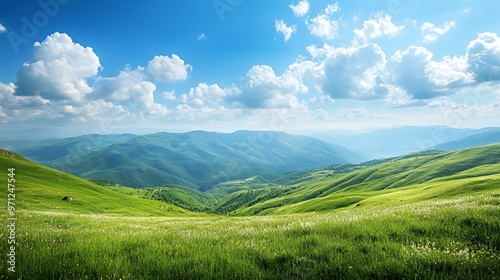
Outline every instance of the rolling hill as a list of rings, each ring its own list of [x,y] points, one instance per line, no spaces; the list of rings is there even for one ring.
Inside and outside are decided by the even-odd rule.
[[[279,132],[239,131],[229,134],[194,131],[187,133],[159,133],[141,136],[122,135],[98,140],[96,145],[81,149],[79,154],[69,153],[72,147],[80,145],[81,139],[66,139],[60,140],[60,145],[52,142],[48,145],[44,145],[26,150],[27,156],[38,162],[83,178],[106,180],[133,187],[149,187],[169,185],[179,185],[201,190],[206,190],[219,183],[231,180],[247,178],[256,175],[307,169],[333,164],[360,162],[364,160],[362,156],[345,148],[333,145],[311,137],[291,135]],[[92,135],[92,139],[102,136]]]
[[[163,202],[140,198],[117,192],[104,187],[93,184],[86,180],[31,162],[18,154],[0,149],[0,165],[3,169],[0,173],[1,182],[7,182],[7,168],[15,168],[14,172],[16,204],[16,209],[20,211],[25,210],[47,212],[59,212],[79,214],[100,214],[124,216],[177,216],[196,215],[191,212]],[[2,191],[0,197],[7,202],[7,191]],[[74,198],[70,201],[62,200],[66,196]]]
[[[439,198],[444,198],[490,190],[497,189],[500,184],[500,144],[452,152],[430,151],[411,154],[378,162],[349,166],[333,166],[328,168],[315,170],[305,174],[301,174],[299,178],[283,178],[277,182],[287,182],[287,185],[276,184],[269,187],[235,190],[224,198],[223,203],[218,206],[220,212],[230,211],[234,214],[242,215],[289,213],[296,213],[316,211],[328,211],[341,208],[380,204],[401,204]],[[237,182],[226,182],[227,188],[238,186]],[[216,186],[214,190],[220,189]]]

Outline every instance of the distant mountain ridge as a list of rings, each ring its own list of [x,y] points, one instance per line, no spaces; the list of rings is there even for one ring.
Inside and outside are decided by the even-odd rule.
[[[486,145],[500,143],[500,128],[495,129],[489,129],[488,131],[468,136],[455,141],[448,142],[435,146],[435,149],[452,151]]]
[[[500,131],[500,128],[490,128],[472,129],[466,128],[462,129],[443,126],[402,126],[404,127],[389,128],[381,129],[369,132],[356,134],[351,134],[331,132],[324,132],[314,136],[328,142],[345,146],[357,152],[367,155],[370,159],[374,159],[394,157],[404,155],[409,153],[433,149],[455,150],[459,149],[475,147],[487,144],[497,143],[496,141],[479,141],[482,136],[480,134],[489,132]],[[458,145],[456,149],[450,149],[446,148],[446,143],[460,140],[473,135],[478,135],[476,139],[475,143],[471,142],[467,145],[462,146]]]
[[[140,136],[134,135],[90,135],[49,141],[49,145],[43,142],[25,149],[17,149],[16,151],[38,162],[83,178],[107,180],[133,187],[148,187],[170,185],[181,185],[196,189],[204,190],[224,181],[246,178],[261,174],[308,169],[333,164],[362,162],[364,157],[343,147],[327,143],[311,137],[290,135],[282,132],[260,131],[238,131],[230,134],[200,131],[194,131],[186,133],[158,133]],[[82,143],[95,143],[92,145],[86,145]]]

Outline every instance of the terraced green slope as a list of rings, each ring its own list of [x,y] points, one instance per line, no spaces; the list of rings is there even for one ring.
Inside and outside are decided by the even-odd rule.
[[[20,211],[27,210],[33,211],[58,212],[81,214],[102,214],[132,216],[180,216],[193,215],[195,214],[183,209],[163,202],[140,198],[117,192],[76,177],[29,161],[20,155],[0,149],[0,181],[7,185],[8,169],[15,168],[15,181],[16,209]],[[7,201],[7,191],[1,191],[0,196],[1,201]],[[72,201],[61,200],[67,196],[73,197]]]

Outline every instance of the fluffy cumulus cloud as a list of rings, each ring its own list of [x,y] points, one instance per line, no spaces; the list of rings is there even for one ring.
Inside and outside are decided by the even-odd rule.
[[[164,115],[168,110],[162,105],[155,103],[154,98],[154,94],[156,87],[154,83],[145,79],[144,69],[140,67],[135,70],[125,69],[116,77],[108,78],[103,78],[97,83],[96,88],[92,95],[93,98],[100,99],[118,104],[127,108],[128,111],[145,113],[151,115]]]
[[[430,79],[428,67],[432,62],[433,54],[423,47],[410,46],[406,51],[397,51],[391,59],[392,74],[393,74],[395,84],[403,89],[411,98],[416,100],[433,98],[447,94],[448,93],[439,87]]]
[[[190,89],[189,94],[183,94],[181,97],[182,102],[189,103],[200,106],[210,105],[221,106],[225,104],[227,99],[240,93],[240,90],[234,86],[230,88],[222,88],[217,84],[208,85],[207,83],[200,83],[195,87]]]
[[[467,48],[466,57],[468,68],[474,75],[476,81],[479,82],[493,81],[500,80],[500,37],[494,33],[480,33],[474,41],[470,42]]]
[[[390,70],[387,75],[391,77],[392,104],[428,104],[424,102],[415,102],[417,101],[428,100],[442,96],[453,94],[463,88],[469,88],[469,92],[480,83],[500,80],[500,38],[495,33],[480,33],[476,39],[470,42],[464,55],[454,56],[446,56],[438,61],[434,60],[431,52],[423,47],[410,46],[406,51],[397,51],[389,60],[387,68]]]
[[[290,39],[292,34],[296,32],[296,26],[289,26],[282,20],[275,20],[275,24],[276,32],[279,32],[283,34],[285,43],[286,42]]]
[[[276,75],[274,71],[270,66],[264,65],[258,65],[252,67],[247,74],[245,86],[241,89],[241,93],[233,97],[233,99],[236,103],[248,108],[290,108],[302,106],[295,95],[301,91],[301,82],[288,71],[280,76]]]
[[[17,86],[16,95],[27,96],[39,96],[43,98],[61,100],[82,101],[85,95],[93,91],[87,83],[86,79],[96,75],[100,66],[99,58],[90,47],[84,47],[77,43],[74,43],[68,35],[57,32],[47,37],[42,43],[35,43],[33,53],[29,61],[24,64],[17,74]]]
[[[424,23],[420,28],[421,32],[423,35],[423,41],[426,42],[432,42],[437,40],[438,38],[446,33],[456,26],[456,22],[454,21],[449,21],[451,22],[446,22],[441,26],[437,26],[434,24],[427,22]]]
[[[171,58],[167,56],[156,56],[148,63],[147,72],[152,78],[155,81],[164,82],[168,82],[180,80],[186,80],[188,76],[188,72],[192,70],[192,67],[184,62],[178,55],[172,54]]]
[[[16,87],[13,83],[4,84],[0,82],[0,123],[15,122],[21,122],[28,120],[33,124],[43,122],[58,116],[63,116],[63,113],[58,110],[57,106],[50,101],[39,96],[19,96],[15,95]]]
[[[442,96],[453,94],[458,89],[462,87],[469,86],[475,83],[474,76],[468,69],[468,65],[464,56],[445,56],[439,61],[433,60],[433,54],[424,47],[411,46],[406,51],[397,51],[389,60],[387,68],[391,70],[387,75],[392,78],[390,89],[391,94],[388,96],[389,104],[397,106],[407,106],[424,105],[428,104],[429,100]]]
[[[329,98],[334,99],[355,99],[359,100],[380,99],[385,99],[389,107],[424,106],[430,103],[433,99],[454,94],[465,88],[470,90],[482,83],[500,80],[500,38],[495,33],[482,33],[468,45],[466,54],[461,55],[445,56],[436,61],[432,52],[421,46],[411,46],[404,50],[398,50],[388,60],[380,47],[376,44],[354,45],[347,48],[339,48],[326,44],[322,47],[311,45],[306,48],[312,59],[292,64],[297,69],[308,69],[295,77],[300,80],[304,79]]]
[[[0,22],[0,33],[6,32],[7,30]]]
[[[430,61],[426,69],[426,73],[432,83],[439,87],[445,87],[452,88],[466,85],[474,82],[475,80],[473,73],[469,71],[469,67],[467,61],[464,56],[444,56],[441,61]]]
[[[308,0],[303,0],[296,4],[290,4],[289,6],[292,10],[295,16],[298,17],[302,17],[308,13],[310,8],[310,4],[309,4]]]
[[[323,68],[322,72],[315,73],[321,73],[320,86],[322,92],[334,99],[359,99],[364,100],[385,98],[387,91],[381,76],[383,73],[386,59],[384,54],[378,45],[370,44],[360,46],[355,46],[347,48],[336,48],[332,46],[326,45],[322,48],[318,48],[314,46],[307,47],[313,58],[317,59]]]
[[[101,66],[98,57],[90,47],[85,47],[73,41],[66,33],[54,33],[40,43],[35,43],[31,58],[18,70],[16,83],[0,84],[0,114],[2,122],[11,121],[19,122],[29,120],[33,123],[51,119],[53,123],[74,122],[91,125],[102,122],[117,121],[125,121],[130,122],[158,116],[166,117],[169,112],[165,105],[160,104],[155,101],[156,86],[154,82],[167,82],[186,79],[191,66],[187,64],[178,56],[174,54],[170,57],[166,56],[156,56],[148,63],[147,67],[138,66],[135,70],[127,66],[116,77],[102,77],[97,74]],[[164,94],[165,99],[177,100],[172,90],[171,94]]]
[[[396,25],[392,22],[391,16],[382,13],[378,13],[371,19],[363,22],[363,27],[360,29],[354,29],[354,43],[357,44],[369,42],[372,38],[373,39],[384,36],[396,36],[404,29],[404,25],[400,26]]]
[[[334,3],[336,4],[326,6],[328,7],[319,14],[315,17],[311,19],[306,21],[306,24],[311,34],[316,36],[325,38],[331,40],[335,38],[338,34],[339,20],[332,19],[332,15],[340,9],[338,3]]]

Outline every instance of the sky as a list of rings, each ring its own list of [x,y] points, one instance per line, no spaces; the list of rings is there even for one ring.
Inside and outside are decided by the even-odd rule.
[[[460,128],[477,128],[500,125],[500,26],[497,13],[500,9],[499,1],[439,1],[431,0],[337,1],[309,0],[281,1],[248,0],[120,1],[40,0],[36,1],[0,1],[0,132],[14,134],[18,131],[32,130],[45,131],[57,135],[106,134],[127,132],[140,133],[159,131],[177,132],[199,130],[228,132],[242,129],[283,131],[305,134],[321,131],[348,130],[357,131],[411,125],[444,125]]]

